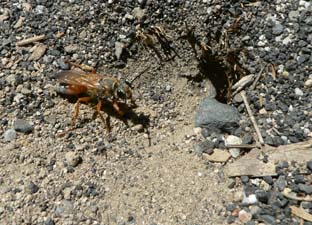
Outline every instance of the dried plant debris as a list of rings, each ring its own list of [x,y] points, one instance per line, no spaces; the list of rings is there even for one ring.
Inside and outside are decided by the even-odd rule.
[[[196,26],[190,26],[185,22],[185,29],[179,39],[187,40],[193,50],[195,56],[198,61],[198,67],[200,72],[195,80],[210,79],[217,90],[217,100],[224,102],[228,102],[231,100],[232,92],[232,86],[245,76],[249,74],[248,70],[244,68],[240,62],[240,54],[246,54],[247,52],[245,48],[231,49],[229,46],[228,30],[224,30],[217,32],[214,37],[209,33],[213,32],[208,31],[206,37],[201,37],[196,34]]]
[[[143,47],[152,54],[152,53],[156,55],[160,61],[166,61],[174,59],[175,56],[179,57],[179,56],[173,45],[172,37],[169,36],[166,32],[163,26],[151,26],[144,29],[142,28],[138,28],[136,32],[136,38]]]

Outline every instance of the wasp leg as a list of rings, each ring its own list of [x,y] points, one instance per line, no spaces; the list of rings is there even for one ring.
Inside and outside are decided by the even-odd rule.
[[[97,105],[97,112],[100,117],[100,118],[105,125],[106,128],[109,134],[111,131],[110,123],[109,119],[109,115],[105,120],[103,114],[101,111],[102,105],[102,101],[99,101]]]
[[[114,108],[120,116],[123,116],[124,114],[124,112],[122,112],[118,104],[116,99],[114,99],[113,102],[113,106]]]
[[[83,64],[79,64],[67,61],[66,62],[71,66],[73,66],[78,68],[84,71],[90,72],[92,73],[96,73],[96,69],[91,66],[90,66]]]
[[[83,102],[88,102],[93,98],[89,97],[81,97],[83,98],[79,98],[76,103],[75,109],[75,113],[73,117],[71,127],[67,130],[63,132],[60,134],[59,135],[60,137],[61,135],[61,137],[65,135],[69,132],[73,130],[77,119],[79,115],[80,107],[80,103]]]

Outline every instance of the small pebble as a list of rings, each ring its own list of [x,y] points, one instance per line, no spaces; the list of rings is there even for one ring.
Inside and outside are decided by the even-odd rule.
[[[31,181],[30,181],[26,183],[24,188],[25,192],[29,194],[33,194],[37,192],[39,189],[39,187]]]
[[[170,85],[166,85],[165,90],[166,92],[170,92],[172,88],[171,87]]]
[[[79,153],[74,152],[70,151],[72,152],[67,152],[65,155],[65,159],[68,165],[74,167],[75,167],[81,163],[82,161],[82,159],[80,155],[77,154]]]
[[[5,131],[4,134],[4,140],[5,142],[9,142],[15,139],[16,139],[17,135],[16,136],[16,131],[13,129],[9,129]]]
[[[283,33],[284,27],[279,23],[277,24],[273,27],[272,32],[274,35],[279,35]]]
[[[307,79],[309,80],[305,81],[304,86],[307,88],[312,87],[312,79]]]
[[[77,51],[79,48],[80,47],[76,44],[71,44],[64,47],[65,52],[69,53],[73,53]]]
[[[247,176],[241,176],[241,181],[245,184],[247,184],[249,180],[249,177]]]
[[[311,160],[307,162],[307,167],[312,173],[312,160]]]
[[[31,125],[28,121],[21,119],[17,119],[14,123],[14,127],[15,131],[27,134],[32,132],[34,128],[33,125]]]
[[[60,69],[65,70],[66,70],[70,69],[70,65],[63,60],[64,59],[59,59],[58,61],[57,59],[58,66],[59,64]]]
[[[55,225],[55,222],[50,218],[49,218],[45,220],[44,225]]]
[[[133,131],[136,131],[140,132],[144,131],[144,128],[142,124],[138,124],[136,125],[131,128]]]
[[[230,203],[232,204],[227,205],[226,209],[228,209],[226,210],[232,212],[233,211],[237,208],[236,204]]]
[[[246,223],[251,220],[252,216],[251,213],[247,212],[244,210],[240,210],[239,213],[239,215],[238,215],[241,222]]]
[[[250,205],[255,204],[258,202],[257,198],[255,194],[252,194],[247,197],[244,197],[243,201],[241,202],[244,204]]]
[[[279,176],[277,180],[275,181],[274,185],[279,191],[283,191],[285,189],[286,185],[286,183],[285,176]]]
[[[258,190],[254,193],[256,193],[256,196],[259,201],[265,204],[267,204],[269,199],[269,193],[263,190]]]
[[[310,185],[302,184],[298,184],[299,190],[309,195],[310,194],[312,194],[312,186]]]
[[[121,42],[115,42],[115,55],[118,61],[119,60],[120,60],[124,47],[124,44]]]
[[[302,90],[298,88],[295,88],[295,94],[298,96],[303,96],[303,94],[304,94]]]
[[[242,144],[242,139],[238,137],[233,135],[228,135],[230,136],[226,137],[225,141],[225,145],[237,145]],[[229,151],[233,158],[237,158],[240,154],[240,149],[238,148],[230,148]]]
[[[252,216],[256,217],[261,211],[261,208],[257,205],[252,205],[254,206],[250,206],[249,210],[250,208],[250,214],[251,212]]]

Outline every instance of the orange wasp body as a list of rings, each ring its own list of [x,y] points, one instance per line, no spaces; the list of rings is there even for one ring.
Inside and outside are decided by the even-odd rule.
[[[120,100],[124,100],[125,102],[128,98],[131,102],[132,106],[136,106],[132,96],[131,87],[131,83],[139,76],[147,70],[145,70],[137,76],[130,82],[126,80],[124,81],[113,77],[105,76],[96,73],[95,71],[91,72],[86,72],[74,70],[70,70],[66,71],[63,71],[57,74],[56,74],[55,78],[59,81],[60,85],[56,90],[59,94],[69,95],[78,97],[76,105],[75,113],[72,122],[71,129],[61,134],[62,135],[72,130],[78,117],[81,103],[96,102],[96,112],[100,117],[103,122],[106,126],[108,132],[110,132],[109,117],[105,119],[101,110],[103,102],[111,102],[114,108],[119,115],[123,117],[124,112],[119,109],[118,102]]]

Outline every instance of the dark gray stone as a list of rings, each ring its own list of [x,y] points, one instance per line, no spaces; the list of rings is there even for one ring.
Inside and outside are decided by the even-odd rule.
[[[241,177],[241,181],[245,184],[247,184],[249,181],[249,177],[244,175],[242,176]]]
[[[233,203],[229,203],[231,204],[227,205],[226,210],[231,212],[235,210],[237,208],[236,204]]]
[[[253,142],[253,137],[249,134],[248,133],[244,135],[242,139],[243,144],[252,144]]]
[[[311,172],[312,170],[312,161],[311,160],[307,162],[307,167]]]
[[[304,185],[305,181],[304,176],[302,175],[295,175],[294,177],[294,181],[296,184],[303,183]]]
[[[33,125],[31,125],[28,121],[21,119],[17,119],[14,124],[14,127],[15,131],[24,133],[28,134],[26,133],[30,133],[32,132],[34,128]]]
[[[265,204],[267,204],[270,196],[269,192],[267,192],[263,190],[256,190],[255,194],[256,194],[257,199],[261,202]]]
[[[206,98],[200,105],[198,110],[195,116],[195,126],[205,128],[207,133],[211,133],[230,132],[228,133],[234,132],[239,125],[240,116],[236,108],[225,104],[223,104],[214,99],[210,98]]]
[[[279,176],[274,185],[279,191],[283,191],[285,189],[286,185],[286,183],[285,176]]]
[[[305,54],[301,55],[300,55],[298,59],[298,63],[301,64],[309,60],[310,56],[311,55]]]
[[[274,217],[270,215],[262,215],[260,216],[261,220],[264,220],[262,221],[266,223],[264,224],[274,225],[276,224],[275,220],[276,221],[275,217]]]
[[[310,16],[308,17],[303,21],[308,25],[312,25],[312,16]]]
[[[206,140],[202,142],[201,142],[195,147],[195,151],[198,156],[201,156],[203,152],[204,153],[211,154],[213,153],[214,143],[210,141]]]
[[[312,194],[312,186],[311,185],[299,184],[298,183],[299,190],[307,194]]]
[[[273,178],[270,176],[265,176],[264,175],[263,180],[270,185],[274,184],[273,183]]]
[[[251,220],[247,222],[246,225],[255,225],[256,224],[254,220]]]

